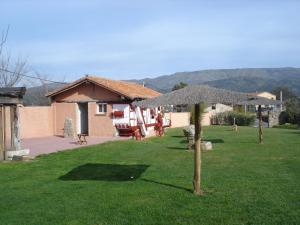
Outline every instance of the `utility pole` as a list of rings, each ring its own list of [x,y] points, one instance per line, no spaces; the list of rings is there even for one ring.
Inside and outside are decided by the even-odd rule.
[[[281,102],[280,106],[280,110],[282,113],[283,109],[283,99],[282,90],[280,90],[280,104]]]

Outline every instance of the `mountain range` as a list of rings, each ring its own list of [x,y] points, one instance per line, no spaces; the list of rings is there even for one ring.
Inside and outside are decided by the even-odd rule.
[[[200,71],[186,72],[180,72],[169,75],[165,75],[154,78],[150,78],[130,80],[131,81],[139,83],[163,93],[171,91],[174,85],[183,82],[189,85],[203,84],[215,87],[220,88],[243,92],[270,91],[277,87],[283,86],[287,87],[300,97],[300,68],[285,67],[287,68],[256,68],[234,69],[198,70]],[[47,90],[43,86],[28,88],[28,89],[24,97],[24,105],[48,105],[49,101],[44,96],[46,91],[52,91],[62,85],[52,84],[47,86]]]
[[[169,75],[165,75],[154,78],[150,78],[131,80],[131,81],[139,83],[163,93],[171,91],[173,86],[181,82],[187,83],[189,85],[203,84],[215,87],[237,91],[246,92],[267,91],[271,91],[276,87],[283,86],[287,87],[298,95],[300,95],[300,68],[285,67],[287,68],[256,68],[234,69],[198,70],[200,71],[184,72],[180,72]]]

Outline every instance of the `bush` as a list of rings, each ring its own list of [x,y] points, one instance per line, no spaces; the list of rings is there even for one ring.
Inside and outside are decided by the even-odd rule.
[[[212,119],[212,124],[227,125],[233,125],[234,123],[234,117],[236,125],[241,126],[249,126],[254,124],[256,116],[254,114],[234,112],[222,112],[224,113],[219,113],[213,116]]]
[[[273,128],[277,128],[288,129],[298,129],[299,128],[297,124],[296,124],[284,123],[286,124],[278,125],[273,126]]]
[[[287,123],[296,124],[300,125],[300,113],[299,113],[292,111],[284,111],[280,113],[279,120],[279,124],[282,125]]]
[[[269,116],[267,115],[262,115],[262,121],[266,123],[270,122],[269,121]]]

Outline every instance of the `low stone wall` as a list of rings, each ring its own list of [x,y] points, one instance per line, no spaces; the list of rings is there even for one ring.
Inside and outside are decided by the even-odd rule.
[[[49,106],[30,106],[26,107],[20,107],[20,126],[21,138],[33,138],[40,137],[53,136],[54,134],[53,107]]]

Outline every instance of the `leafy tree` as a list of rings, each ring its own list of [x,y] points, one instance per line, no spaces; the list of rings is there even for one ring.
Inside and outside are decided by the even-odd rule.
[[[274,94],[275,94],[277,99],[280,99],[280,91],[282,91],[283,97],[283,99],[285,103],[286,110],[282,112],[281,113],[279,117],[279,123],[282,124],[288,123],[300,125],[300,100],[296,95],[296,94],[291,91],[286,87],[277,87],[271,92]]]
[[[183,88],[187,86],[189,84],[183,83],[185,82],[181,82],[177,84],[176,84],[173,86],[172,91],[178,90]],[[176,106],[176,108],[177,112],[183,112],[188,111],[187,106],[189,105],[180,105]]]
[[[282,91],[283,100],[285,101],[292,98],[296,98],[297,97],[295,93],[291,91],[288,87],[283,86],[281,87],[277,87],[270,92],[274,94],[275,96],[276,94],[276,99],[280,100],[280,92]]]
[[[182,82],[179,83],[174,85],[172,89],[172,91],[178,90],[183,88],[187,86],[189,84]]]

